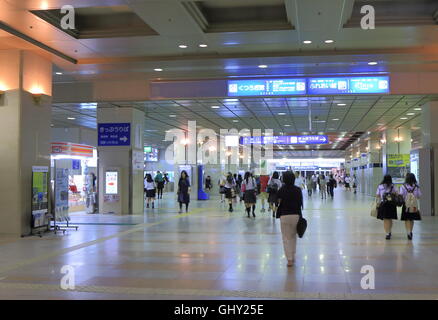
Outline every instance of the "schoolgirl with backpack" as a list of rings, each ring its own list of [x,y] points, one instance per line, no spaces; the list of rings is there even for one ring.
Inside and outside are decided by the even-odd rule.
[[[405,182],[400,188],[399,192],[402,197],[403,195],[404,203],[402,207],[402,211],[401,220],[405,222],[405,227],[407,232],[407,236],[408,240],[412,240],[413,236],[412,232],[415,220],[421,220],[421,217],[419,209],[419,202],[418,200],[421,196],[421,191],[417,183],[416,176],[412,173],[408,173],[406,176]]]
[[[389,175],[385,175],[384,179],[378,187],[376,192],[377,202],[377,219],[383,220],[384,224],[384,228],[386,233],[386,240],[391,240],[392,220],[397,220],[398,193],[392,181],[392,177]]]

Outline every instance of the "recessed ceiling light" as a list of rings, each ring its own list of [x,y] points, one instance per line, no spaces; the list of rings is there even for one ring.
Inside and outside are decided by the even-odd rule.
[[[58,75],[62,75],[64,73],[60,72],[57,72],[54,74]]]
[[[176,115],[172,114],[170,115],[168,116],[170,117],[176,117]]]
[[[328,44],[333,43],[334,43],[334,40],[329,39],[324,41],[324,42]]]
[[[160,72],[164,70],[160,68],[156,68],[155,67],[154,71]]]
[[[310,44],[313,42],[309,40],[304,40],[303,43],[306,44]]]
[[[260,65],[257,67],[262,68],[268,68],[268,66],[266,65]]]
[[[407,113],[408,116],[412,116],[416,114],[415,113]]]
[[[415,111],[422,111],[422,108],[414,108]]]
[[[331,120],[335,121],[339,121],[339,119],[337,118],[335,118]]]
[[[376,65],[379,63],[377,62],[372,61],[374,62],[369,62],[368,65]]]
[[[277,114],[279,115],[286,115],[286,113],[281,112],[279,113]]]
[[[238,120],[231,120],[236,123],[240,121]]]
[[[399,118],[402,120],[407,120],[409,118],[403,117]]]
[[[290,124],[286,124],[283,126],[287,127],[290,127]]]
[[[73,117],[69,117],[66,119],[71,120],[75,120],[77,119]]]
[[[204,48],[208,47],[208,45],[206,44],[199,44],[199,47]]]
[[[212,109],[218,109],[221,107],[219,106],[211,106]]]
[[[184,49],[188,47],[189,46],[185,45],[182,44],[177,47]]]
[[[339,103],[336,105],[341,106],[346,106],[346,104],[344,103]]]

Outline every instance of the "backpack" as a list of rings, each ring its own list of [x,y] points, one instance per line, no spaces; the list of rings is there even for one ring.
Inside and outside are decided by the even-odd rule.
[[[278,187],[277,183],[276,183],[272,181],[271,180],[271,184],[268,185],[267,190],[268,193],[277,193],[278,189]]]
[[[393,187],[392,185],[391,188],[389,192],[385,192],[383,195],[382,200],[383,203],[394,203],[395,205],[395,195],[396,194],[392,193]]]
[[[404,186],[407,192],[406,201],[405,199],[405,204],[407,212],[417,212],[418,210],[418,201],[414,194],[414,190],[415,190],[417,186],[415,185],[413,189],[410,192],[406,186],[405,184]]]
[[[232,176],[228,176],[227,178],[227,182],[230,184],[232,184],[233,180]]]

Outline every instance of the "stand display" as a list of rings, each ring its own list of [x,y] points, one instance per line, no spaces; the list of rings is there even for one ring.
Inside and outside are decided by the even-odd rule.
[[[44,232],[49,230],[49,221],[48,217],[49,211],[49,167],[43,166],[32,166],[32,210],[31,233],[39,235],[41,237]]]
[[[55,167],[54,192],[55,203],[54,204],[54,213],[52,218],[53,222],[52,230],[56,233],[59,231],[65,233],[66,229],[61,228],[61,226],[56,222],[66,222],[66,226],[62,225],[62,227],[67,228],[73,228],[78,230],[78,226],[73,226],[69,225],[70,218],[69,215],[68,190],[69,190],[69,176],[68,169],[60,168]]]

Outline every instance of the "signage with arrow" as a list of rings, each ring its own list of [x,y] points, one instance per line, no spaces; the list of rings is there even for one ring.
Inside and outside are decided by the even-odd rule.
[[[98,126],[98,146],[130,146],[131,128],[130,123],[99,123]]]

